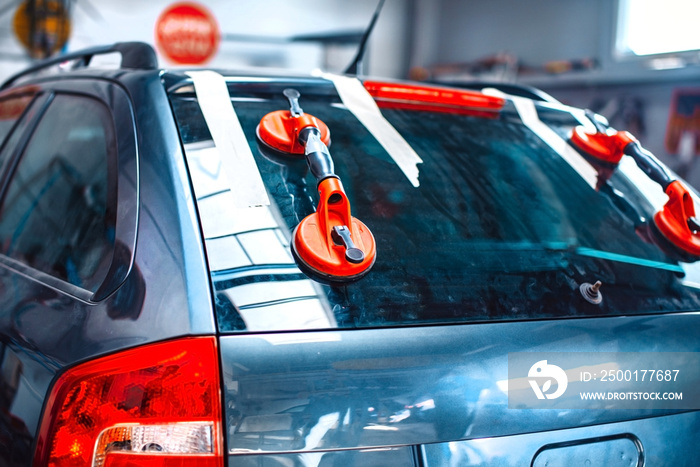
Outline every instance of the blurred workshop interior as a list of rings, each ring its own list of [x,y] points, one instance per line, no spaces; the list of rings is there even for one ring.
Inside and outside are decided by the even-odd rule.
[[[472,82],[514,83],[537,87],[565,104],[590,109],[605,116],[615,129],[631,131],[642,144],[694,186],[700,187],[700,93],[700,39],[694,23],[700,12],[700,3],[689,0],[419,0],[385,0],[368,46],[363,75],[460,85]],[[161,67],[204,65],[209,67],[238,70],[263,67],[308,72],[342,72],[353,57],[380,0],[286,0],[198,0],[190,2],[123,0],[3,0],[0,4],[0,80],[43,58],[88,47],[123,41],[144,41],[156,46]]]

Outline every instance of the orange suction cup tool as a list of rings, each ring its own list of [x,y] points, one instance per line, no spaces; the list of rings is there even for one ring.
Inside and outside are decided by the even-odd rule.
[[[308,275],[320,281],[332,284],[353,282],[368,273],[376,259],[376,244],[372,234],[365,224],[351,216],[351,207],[339,178],[335,175],[333,161],[328,149],[330,138],[328,127],[320,120],[303,112],[298,102],[300,95],[296,89],[285,89],[284,94],[290,102],[290,110],[273,112],[264,116],[258,127],[258,138],[268,146],[284,154],[303,154],[310,171],[317,180],[320,199],[317,210],[303,219],[295,229],[291,249],[299,268]]]
[[[596,128],[592,133],[583,126],[574,127],[571,137],[571,142],[574,147],[578,148],[581,153],[588,158],[588,161],[597,172],[598,176],[596,190],[603,189],[624,155],[625,148],[630,144],[637,141],[629,132],[620,132],[607,128],[597,120],[596,115],[587,110],[586,115]]]
[[[316,212],[303,219],[296,228],[293,235],[292,252],[300,267],[305,272],[310,273],[325,282],[336,283],[352,282],[363,277],[374,264],[376,256],[376,247],[374,237],[365,224],[351,216],[350,206],[340,180],[334,177],[330,177],[321,181],[318,186],[320,201]]]
[[[674,246],[695,257],[700,257],[700,222],[695,216],[694,200],[687,189],[681,182],[676,180],[670,183],[665,191],[668,196],[669,200],[660,211],[655,214],[654,222],[658,229]]]
[[[632,135],[628,132],[608,131],[598,131],[593,133],[589,132],[582,126],[578,126],[574,128],[571,138],[572,143],[582,151],[596,159],[610,164],[617,165],[620,161],[624,154],[625,147],[629,144],[636,141]]]
[[[290,102],[290,110],[280,110],[269,113],[262,118],[257,129],[258,138],[267,145],[277,151],[286,155],[303,156],[305,152],[305,144],[300,139],[300,135],[305,128],[314,128],[318,130],[320,139],[327,147],[330,143],[330,133],[328,128],[323,122],[312,115],[303,112],[298,103],[299,93],[293,89],[285,89],[284,93]]]
[[[695,216],[695,201],[688,190],[681,181],[673,179],[666,171],[659,161],[650,153],[642,148],[637,141],[626,145],[624,152],[633,158],[641,170],[653,181],[660,185],[669,198],[663,208],[654,215],[654,223],[660,233],[673,247],[686,255],[683,261],[697,261],[700,257],[700,222]],[[664,250],[666,245],[660,245]]]
[[[638,141],[628,132],[619,132],[603,127],[592,114],[587,112],[587,116],[596,127],[596,133],[587,132],[582,126],[575,127],[571,139],[572,143],[587,154],[597,159],[614,165],[618,164],[624,155],[630,156],[641,170],[653,181],[660,185],[669,198],[663,208],[654,215],[654,225],[657,231],[650,229],[651,239],[663,250],[681,258],[685,261],[696,261],[700,259],[700,220],[696,218],[694,200],[687,188],[679,181],[672,178],[661,163],[649,152],[642,148]]]

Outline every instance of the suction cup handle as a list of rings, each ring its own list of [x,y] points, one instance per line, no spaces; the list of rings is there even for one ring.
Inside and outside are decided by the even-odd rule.
[[[631,156],[643,172],[652,180],[660,185],[664,191],[665,191],[674,180],[668,174],[652,154],[642,148],[638,142],[631,142],[624,148],[624,153]]]
[[[351,238],[351,234],[350,230],[347,226],[343,225],[341,226],[334,226],[332,232],[332,238],[335,243],[341,244],[346,248],[345,255],[346,260],[352,263],[359,264],[364,260],[365,256],[363,251],[356,247]]]
[[[284,94],[290,102],[290,113],[274,113],[275,118],[265,116],[260,126],[264,127],[263,123],[273,123],[282,122],[284,127],[283,142],[292,144],[294,154],[301,154],[302,147],[309,170],[318,182],[319,202],[317,210],[303,219],[295,229],[292,251],[300,268],[329,281],[347,283],[363,277],[373,265],[376,257],[376,245],[371,232],[362,222],[352,217],[350,205],[339,178],[334,172],[334,164],[327,146],[330,142],[329,132],[325,124],[311,115],[303,114],[298,102],[301,93],[293,89],[285,89]],[[266,135],[273,132],[259,131],[259,134]],[[265,142],[276,141],[269,137]]]
[[[595,113],[588,109],[585,110],[585,115],[594,126],[595,127],[597,132],[600,133],[606,133],[607,128],[601,122],[597,117]]]
[[[328,148],[321,139],[321,134],[319,129],[313,126],[309,126],[301,130],[299,134],[299,140],[304,146],[307,163],[312,174],[316,179],[319,182],[329,177],[336,177],[334,170],[334,164]]]

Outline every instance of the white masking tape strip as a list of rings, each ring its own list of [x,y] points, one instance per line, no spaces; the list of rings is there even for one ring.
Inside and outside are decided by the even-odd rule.
[[[595,168],[582,157],[569,143],[543,122],[539,118],[535,104],[532,100],[518,96],[508,95],[494,89],[486,89],[482,92],[489,94],[509,99],[513,102],[520,117],[524,124],[566,161],[583,179],[591,188],[596,189],[598,178],[598,173]]]
[[[382,146],[392,158],[414,187],[419,187],[419,171],[417,164],[424,162],[396,129],[385,119],[374,100],[357,78],[348,77],[324,73],[323,77],[333,82],[343,103],[365,127]]]
[[[186,72],[192,79],[198,102],[222,163],[236,207],[245,208],[256,206],[265,206],[270,204],[261,176],[232,103],[225,80],[220,74],[210,71]]]
[[[596,188],[598,179],[598,174],[594,167],[589,163],[565,140],[552,129],[540,120],[534,102],[528,99],[515,96],[510,96],[524,124],[556,152],[594,189]]]

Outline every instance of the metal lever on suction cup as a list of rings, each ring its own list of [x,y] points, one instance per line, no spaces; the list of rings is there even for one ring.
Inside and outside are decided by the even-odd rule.
[[[300,93],[296,89],[288,88],[283,91],[284,96],[289,100],[290,106],[290,112],[293,117],[298,117],[303,115],[303,111],[300,106],[298,100],[300,97]]]
[[[349,262],[357,264],[361,263],[365,257],[364,252],[355,246],[354,242],[352,241],[350,229],[346,226],[333,226],[332,237],[333,241],[337,244],[342,245],[346,248],[345,257]]]

